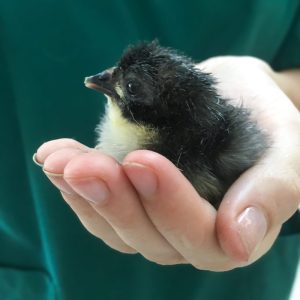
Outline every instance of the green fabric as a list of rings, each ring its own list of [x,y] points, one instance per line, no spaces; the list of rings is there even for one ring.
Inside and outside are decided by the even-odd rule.
[[[24,270],[9,268],[2,267],[0,270],[0,283],[1,281],[0,293],[1,299],[17,300],[21,299],[38,300],[50,300],[55,299],[55,289],[53,283],[48,275],[43,272],[35,270]]]
[[[71,137],[92,146],[94,142],[94,129],[103,106],[100,96],[82,86],[84,77],[113,65],[127,45],[138,40],[150,40],[158,37],[162,44],[180,49],[198,61],[211,56],[227,54],[250,55],[260,57],[279,69],[300,66],[300,1],[277,1],[273,0],[233,1],[205,0],[199,1],[149,0],[145,1],[55,0],[0,1],[0,119],[1,137],[0,160],[0,299],[52,300],[103,299],[157,300],[162,299],[246,299],[283,300],[288,298],[300,252],[300,217],[297,213],[284,227],[281,235],[268,254],[251,266],[224,273],[203,272],[188,266],[159,266],[144,259],[138,255],[126,255],[117,253],[89,234],[42,173],[32,162],[31,157],[41,143],[58,137]]]

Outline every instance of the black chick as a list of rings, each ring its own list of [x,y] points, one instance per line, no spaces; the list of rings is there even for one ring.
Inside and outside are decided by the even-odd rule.
[[[211,74],[205,73],[196,68],[192,60],[171,49],[162,47],[156,42],[144,43],[127,48],[117,66],[85,79],[86,86],[106,94],[108,100],[105,114],[98,127],[99,137],[97,148],[113,156],[120,161],[130,152],[137,149],[147,149],[155,151],[165,156],[177,166],[189,180],[201,196],[218,208],[223,196],[229,187],[244,171],[255,163],[262,155],[267,146],[266,136],[261,132],[256,123],[250,120],[249,111],[242,107],[236,107],[230,104],[228,99],[223,99],[217,92],[215,87],[216,81]]]

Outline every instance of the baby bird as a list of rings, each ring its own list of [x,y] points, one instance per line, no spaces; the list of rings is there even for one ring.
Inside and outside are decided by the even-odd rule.
[[[250,111],[240,106],[233,106],[228,100],[221,97],[216,90],[216,81],[212,75],[197,69],[191,59],[169,48],[162,47],[155,41],[148,43],[141,43],[135,46],[130,46],[125,52],[116,66],[98,74],[85,78],[85,85],[105,94],[108,100],[105,113],[97,129],[99,135],[97,148],[121,161],[129,152],[139,149],[146,149],[158,152],[166,157],[178,167],[193,185],[200,195],[217,208],[230,185],[247,169],[255,163],[262,155],[267,147],[267,138],[250,117]]]

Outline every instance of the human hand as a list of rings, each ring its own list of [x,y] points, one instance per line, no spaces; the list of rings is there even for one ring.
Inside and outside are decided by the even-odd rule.
[[[150,260],[162,264],[189,263],[200,269],[222,271],[249,264],[261,257],[272,245],[278,234],[282,224],[296,211],[300,197],[300,185],[299,180],[300,166],[299,157],[300,121],[299,113],[272,79],[271,70],[262,62],[252,58],[222,57],[208,60],[200,64],[200,68],[212,73],[220,80],[219,90],[222,95],[238,102],[242,99],[243,105],[250,108],[259,124],[271,138],[272,144],[265,156],[253,167],[244,173],[232,186],[226,194],[218,211],[198,195],[191,185],[174,165],[159,154],[144,150],[135,151],[129,154],[120,165],[112,158],[72,140],[65,139],[48,142],[38,149],[36,159],[42,163],[49,178],[62,192],[63,197],[76,213],[85,227],[93,234],[118,251],[129,253],[140,253]]]

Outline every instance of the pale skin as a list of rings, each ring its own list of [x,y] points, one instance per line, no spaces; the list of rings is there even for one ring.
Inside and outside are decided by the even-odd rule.
[[[140,150],[129,153],[121,164],[116,162],[113,158],[71,139],[60,139],[47,142],[38,149],[36,159],[42,164],[47,176],[60,191],[63,197],[79,218],[87,230],[110,246],[118,251],[128,253],[140,253],[148,260],[161,264],[190,264],[201,270],[224,271],[247,265],[257,260],[269,250],[277,237],[281,227],[296,211],[300,202],[300,70],[289,70],[279,73],[274,72],[268,65],[257,59],[249,57],[216,57],[198,64],[200,68],[215,75],[221,83],[217,86],[221,94],[251,109],[253,116],[270,137],[271,145],[262,159],[254,166],[245,172],[229,189],[217,211],[204,199],[199,196],[192,186],[172,163],[162,156],[147,150]]]

